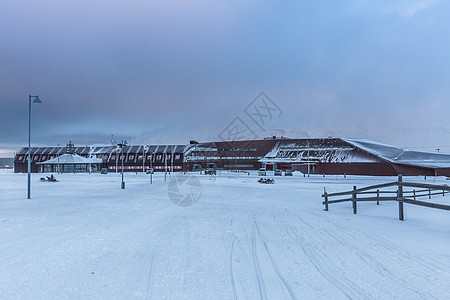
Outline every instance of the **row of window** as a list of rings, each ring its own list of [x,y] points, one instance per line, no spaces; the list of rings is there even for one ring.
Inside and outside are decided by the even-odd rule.
[[[261,157],[246,157],[234,156],[228,157],[210,156],[189,156],[185,158],[187,162],[188,161],[205,160],[237,160],[235,159],[244,160],[255,160],[263,158]]]
[[[41,158],[38,154],[33,157],[33,161],[44,161],[55,158],[57,156],[55,155],[51,155],[47,157],[46,155],[42,155]],[[28,156],[21,155],[17,157],[19,161],[26,161],[28,160]],[[180,160],[182,155],[178,154],[174,156],[174,160]],[[128,160],[134,160],[135,156],[136,155],[128,155]],[[162,155],[156,155],[156,160],[163,160]],[[166,160],[170,160],[171,158],[171,154],[167,154],[169,155],[166,155]],[[143,159],[143,155],[139,155],[137,156],[138,160],[142,160]],[[102,158],[107,159],[107,156],[102,157],[102,155],[97,155],[97,158]],[[117,156],[113,155],[112,154],[111,159],[111,160],[115,160]],[[147,155],[147,160],[151,160],[151,155]],[[120,155],[119,159],[122,159],[122,155]]]
[[[191,150],[193,151],[206,152],[213,152],[226,151],[230,151],[234,152],[239,151],[255,151],[258,149],[254,148],[211,148],[195,147]]]
[[[128,155],[128,160],[133,160],[135,159],[135,155]],[[181,156],[181,155],[177,154],[179,155],[174,155],[174,159],[176,160],[180,160]],[[162,155],[158,154],[160,155],[156,155],[156,160],[162,160]],[[137,158],[139,160],[143,160],[143,155],[138,155]],[[171,155],[169,154],[167,155],[166,156],[166,160],[170,160],[171,159]],[[110,160],[115,160],[116,158],[116,155],[112,155]],[[151,159],[151,155],[148,155],[146,159],[146,160],[150,160]],[[121,155],[117,157],[117,158],[121,160],[122,159],[122,155]]]
[[[144,167],[142,166],[124,166],[123,169],[126,170],[142,170]],[[167,166],[167,169],[170,170],[170,169],[177,170],[181,170],[182,168],[182,166],[176,166],[170,167],[172,166]],[[153,166],[153,169],[165,169],[165,166]],[[115,166],[109,166],[108,169],[113,170],[117,169],[116,168]],[[123,167],[119,166],[118,165],[117,170],[121,170],[122,168]],[[145,165],[145,170],[148,170],[149,168],[150,167],[146,166]]]
[[[32,159],[34,161],[45,161],[53,158],[57,156],[55,155],[51,155],[47,157],[48,156],[44,155],[40,158],[40,156],[39,155],[35,155]],[[18,158],[19,161],[25,160],[26,162],[28,159],[28,155],[20,155]]]

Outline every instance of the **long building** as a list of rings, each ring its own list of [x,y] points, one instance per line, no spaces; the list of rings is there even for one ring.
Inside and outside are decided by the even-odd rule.
[[[291,139],[281,139],[274,138],[270,139],[242,141],[199,143],[186,148],[184,170],[197,170],[211,167],[220,169],[237,170],[246,169],[251,171],[264,166],[267,170],[278,169],[284,170],[289,169],[312,174],[338,174],[384,176],[394,176],[400,174],[407,176],[418,175],[441,176],[450,176],[450,155],[435,153],[405,150],[400,148],[367,140],[335,138]]]
[[[46,166],[45,162],[60,157],[66,153],[70,152],[85,158],[94,158],[101,159],[101,162],[97,169],[107,168],[109,172],[121,171],[122,167],[122,156],[123,158],[123,170],[129,172],[142,172],[152,168],[156,171],[183,171],[183,158],[185,145],[132,145],[123,147],[123,157],[121,148],[117,146],[109,146],[75,147],[69,151],[70,143],[65,147],[31,147],[31,172],[35,173],[47,171],[43,168]],[[16,173],[23,173],[27,172],[28,166],[28,148],[24,146],[16,155],[14,161],[14,169]],[[75,166],[69,170],[78,171]],[[50,172],[55,172],[55,170],[47,170]]]
[[[262,167],[267,169],[296,170],[303,173],[318,174],[333,174],[388,176],[393,176],[400,174],[407,176],[419,175],[432,176],[450,176],[450,155],[445,154],[406,150],[396,147],[367,140],[336,138],[291,139],[274,137],[269,139],[240,141],[226,141],[199,143],[194,141],[187,145],[140,145],[124,146],[123,151],[123,159],[124,171],[133,172],[145,171],[152,168],[156,171],[196,171],[210,168],[228,170],[256,170]],[[101,159],[101,163],[95,169],[107,168],[111,172],[120,171],[122,163],[122,150],[116,146],[97,146],[93,147],[74,147],[72,152],[85,158],[94,158]],[[54,165],[50,167],[44,163],[67,152],[67,147],[32,147],[31,152],[31,172],[43,172],[54,171]],[[14,163],[16,172],[27,172],[27,148],[22,148],[16,155]]]

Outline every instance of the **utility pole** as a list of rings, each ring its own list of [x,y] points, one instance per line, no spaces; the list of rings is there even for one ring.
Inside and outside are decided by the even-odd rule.
[[[142,156],[143,162],[143,173],[145,173],[145,155],[144,151],[146,146],[144,144],[143,146],[143,158]]]
[[[155,153],[151,153],[150,162],[150,182],[152,185],[152,180],[153,170],[152,166],[153,154]]]
[[[122,164],[121,171],[121,189],[125,189],[124,174],[124,148],[127,144],[127,142],[123,140],[120,144],[116,144],[121,148],[121,166]]]
[[[164,178],[166,182],[167,170],[167,152],[164,153],[165,168],[165,176]]]
[[[57,144],[58,148],[57,157],[57,161],[58,165],[57,166],[58,170],[58,174],[60,174],[60,170],[59,157],[60,147],[59,149],[59,144]]]
[[[307,167],[308,177],[310,177],[310,151],[309,147],[310,149],[309,140],[307,143]]]

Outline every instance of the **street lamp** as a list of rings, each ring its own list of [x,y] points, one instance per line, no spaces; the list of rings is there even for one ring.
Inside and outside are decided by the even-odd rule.
[[[123,163],[124,157],[123,149],[127,144],[127,142],[123,140],[121,143],[117,144],[121,149],[121,166],[122,164],[121,171],[121,189],[125,189],[124,174],[124,167]]]
[[[60,147],[59,149],[59,144],[57,144],[58,148],[57,155],[57,166],[58,174],[60,174],[60,170],[59,157]]]
[[[27,199],[31,199],[31,108],[32,98],[34,98],[33,103],[42,103],[42,102],[37,95],[35,96],[29,95],[29,127],[28,146],[28,190]]]
[[[145,159],[146,153],[145,155],[144,151],[147,151],[147,154],[149,149],[147,145],[143,145],[143,157],[142,155],[143,163],[143,173],[145,173]]]
[[[150,182],[152,185],[152,177],[154,170],[153,172],[152,160],[153,162],[154,152],[151,153],[150,162]]]

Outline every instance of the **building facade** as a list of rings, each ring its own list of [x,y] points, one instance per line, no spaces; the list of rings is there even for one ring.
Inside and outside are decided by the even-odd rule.
[[[114,146],[73,147],[73,153],[85,158],[94,158],[102,160],[97,168],[107,168],[109,172],[119,172],[123,169],[127,172],[144,172],[151,168],[157,172],[197,171],[209,168],[227,170],[256,170],[263,167],[269,170],[278,169],[285,170],[289,169],[299,171],[305,174],[336,174],[382,176],[393,176],[400,174],[407,176],[419,175],[438,176],[450,176],[450,155],[445,154],[405,150],[400,148],[371,141],[364,140],[337,138],[325,138],[291,139],[274,137],[268,139],[240,141],[227,141],[200,143],[192,141],[189,145],[132,145],[121,148]],[[66,147],[32,147],[31,152],[31,172],[47,171],[39,166],[44,162],[66,153]],[[22,148],[16,155],[14,162],[15,172],[27,172],[27,148]]]
[[[144,172],[151,168],[158,172],[168,171],[170,172],[183,171],[183,162],[185,145],[131,145],[122,147],[113,146],[73,147],[73,153],[84,158],[93,158],[102,160],[97,169],[107,168],[109,172],[120,172],[122,169],[122,158],[123,160],[123,170],[126,172]],[[36,173],[50,170],[41,167],[43,162],[53,159],[57,159],[67,152],[67,146],[65,147],[31,147],[31,172]],[[27,173],[28,164],[28,148],[25,147],[17,152],[14,161],[14,169],[15,173]]]

